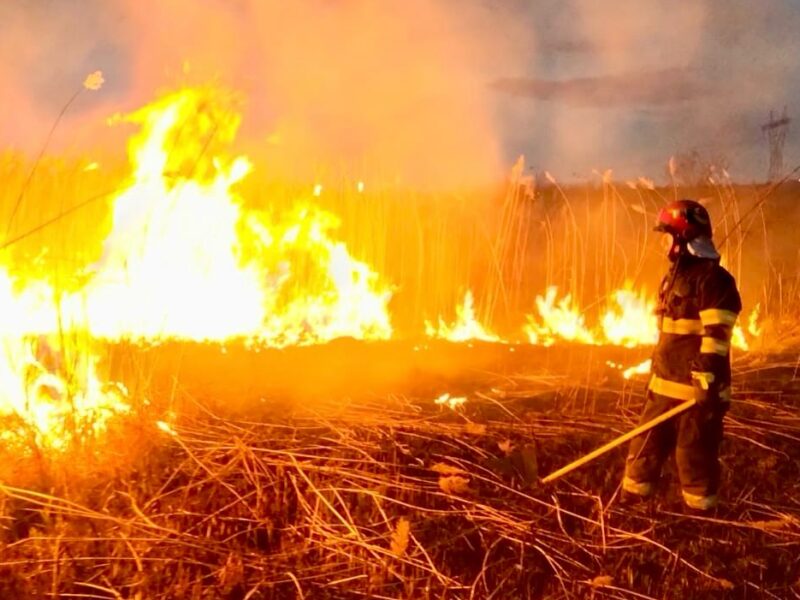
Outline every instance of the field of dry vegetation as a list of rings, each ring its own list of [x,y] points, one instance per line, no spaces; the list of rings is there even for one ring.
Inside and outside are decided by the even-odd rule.
[[[534,183],[519,164],[503,188],[447,197],[388,188],[355,192],[345,184],[314,200],[342,219],[336,235],[360,258],[397,287],[391,303],[395,337],[390,341],[337,340],[307,347],[256,348],[237,339],[225,344],[168,340],[157,344],[103,343],[103,373],[124,384],[131,409],[98,434],[89,428],[57,452],[41,446],[35,434],[0,448],[0,598],[186,599],[327,598],[800,598],[800,278],[795,229],[799,186],[740,186],[721,179],[697,189],[656,188],[649,181],[621,182],[600,175],[584,186],[562,186],[551,177]],[[591,315],[627,280],[653,291],[664,265],[649,231],[654,209],[676,194],[704,198],[715,218],[726,262],[739,281],[748,311],[760,303],[760,336],[734,355],[734,398],[722,453],[724,501],[712,515],[686,513],[670,466],[655,501],[631,507],[620,504],[621,449],[551,485],[538,483],[542,476],[635,426],[645,381],[627,380],[607,363],[633,365],[647,357],[648,347],[627,348],[559,342],[551,346],[426,340],[422,321],[452,314],[467,288],[475,292],[477,319],[511,338],[546,286],[558,286]],[[4,262],[22,278],[43,277],[65,291],[80,284],[80,268],[98,259],[109,226],[109,200],[125,170],[45,159],[28,185],[29,164],[12,154],[0,159],[0,222],[7,224]],[[244,181],[241,195],[256,207],[289,205],[302,189],[267,181]],[[2,426],[19,431],[19,416],[3,411]]]
[[[712,515],[686,514],[670,466],[660,496],[650,504],[629,507],[618,502],[622,451],[616,451],[553,485],[543,486],[536,479],[635,425],[643,382],[627,383],[603,364],[609,353],[624,359],[630,352],[581,347],[520,349],[509,359],[508,350],[481,344],[468,348],[443,342],[429,347],[422,361],[410,347],[393,347],[391,356],[416,375],[407,384],[339,398],[326,394],[301,403],[266,388],[266,397],[246,396],[250,382],[233,382],[231,397],[202,398],[204,387],[191,391],[191,373],[176,393],[187,417],[164,429],[141,425],[151,421],[142,414],[113,430],[94,448],[82,448],[68,459],[6,457],[5,466],[16,465],[18,485],[3,484],[2,597],[165,598],[569,598],[789,598],[798,593],[800,400],[797,355],[737,359],[737,389],[723,450],[724,504]],[[299,365],[332,354],[353,372],[377,352],[354,343],[291,351]],[[433,403],[444,389],[465,396],[467,401],[456,410]],[[217,373],[228,372],[226,362],[188,350],[195,363],[219,362]],[[471,367],[455,377],[437,369],[455,360]],[[269,372],[269,351],[258,360]]]

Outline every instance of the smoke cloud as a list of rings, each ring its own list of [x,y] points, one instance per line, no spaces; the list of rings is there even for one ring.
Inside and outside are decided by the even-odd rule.
[[[97,0],[53,2],[34,0],[4,4],[0,9],[0,79],[4,92],[0,98],[0,112],[5,116],[0,141],[32,152],[38,149],[59,112],[90,70],[103,69],[108,84],[98,94],[83,94],[67,112],[52,141],[53,148],[81,151],[106,145],[117,148],[125,136],[106,127],[105,117],[149,101],[157,91],[180,85],[216,83],[241,93],[244,115],[241,138],[244,145],[264,159],[272,174],[303,179],[325,170],[363,177],[377,174],[389,180],[424,186],[462,185],[494,180],[503,167],[499,139],[494,127],[485,67],[506,61],[504,45],[493,42],[496,33],[482,33],[486,15],[495,12],[477,3],[467,6],[448,0],[407,0],[389,3],[354,0],[145,0]]]
[[[516,96],[548,100],[581,106],[612,107],[659,105],[668,105],[677,104],[698,98],[712,91],[693,73],[687,69],[666,69],[651,72],[629,73],[599,77],[588,77],[559,80],[547,80],[532,78],[513,78],[499,79],[492,84],[495,89]]]
[[[37,152],[59,112],[89,71],[103,69],[108,83],[98,94],[84,94],[73,104],[54,134],[50,147],[80,151],[122,147],[126,132],[105,127],[106,116],[133,109],[174,85],[215,82],[242,93],[245,116],[241,140],[273,174],[305,180],[330,171],[423,185],[447,186],[493,179],[523,153],[535,169],[547,169],[565,178],[584,178],[594,169],[613,168],[619,177],[660,176],[671,154],[697,149],[702,154],[728,156],[733,176],[746,180],[764,178],[768,149],[760,128],[771,109],[797,111],[800,14],[793,0],[699,0],[695,2],[616,0],[507,0],[499,4],[476,0],[406,0],[391,3],[354,0],[10,0],[0,3],[0,144]],[[795,126],[786,141],[786,163],[800,160],[800,137]]]

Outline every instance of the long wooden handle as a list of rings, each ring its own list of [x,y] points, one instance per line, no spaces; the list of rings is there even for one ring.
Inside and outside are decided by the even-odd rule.
[[[676,406],[668,411],[628,432],[611,441],[588,454],[574,461],[545,477],[540,481],[543,483],[549,483],[576,469],[624,443],[646,432],[660,424],[686,411],[694,406],[697,401],[693,399]]]

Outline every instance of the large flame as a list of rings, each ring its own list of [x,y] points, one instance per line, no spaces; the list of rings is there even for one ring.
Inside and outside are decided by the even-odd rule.
[[[368,266],[352,257],[345,246],[330,237],[339,222],[333,215],[303,204],[276,219],[267,211],[246,210],[234,187],[252,168],[245,157],[226,159],[209,151],[219,143],[233,140],[240,118],[227,107],[221,107],[218,91],[186,88],[126,117],[143,128],[129,143],[134,175],[132,183],[114,200],[113,229],[105,242],[105,253],[96,276],[85,292],[91,333],[108,338],[222,340],[234,337],[252,338],[274,345],[320,342],[347,335],[365,339],[384,339],[392,336],[387,306],[391,291]]]
[[[217,149],[234,138],[240,120],[219,92],[209,89],[183,89],[125,117],[115,118],[139,125],[140,131],[130,139],[131,179],[112,200],[112,229],[104,243],[102,259],[89,270],[87,283],[77,291],[59,290],[43,280],[17,284],[5,270],[0,271],[0,301],[2,334],[0,413],[8,420],[2,437],[31,440],[40,446],[65,447],[79,432],[103,430],[109,417],[129,409],[116,386],[103,386],[96,374],[95,340],[131,339],[152,342],[175,339],[224,341],[234,337],[277,346],[325,341],[346,335],[364,339],[387,339],[392,333],[387,307],[392,292],[366,264],[354,258],[344,244],[330,237],[338,225],[336,217],[302,201],[284,214],[246,209],[234,188],[252,169],[246,157],[225,158]]]

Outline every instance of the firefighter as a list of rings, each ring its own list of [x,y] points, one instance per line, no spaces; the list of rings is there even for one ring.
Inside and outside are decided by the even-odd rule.
[[[659,338],[653,354],[651,374],[641,419],[642,423],[648,422],[684,400],[696,399],[695,407],[632,441],[629,448],[622,488],[628,498],[646,498],[653,494],[664,462],[674,449],[684,503],[692,509],[703,511],[712,509],[716,505],[720,478],[718,452],[723,432],[723,417],[728,408],[731,394],[731,372],[729,354],[733,327],[742,306],[734,277],[719,264],[720,257],[712,241],[712,230],[709,214],[701,204],[692,200],[677,200],[660,209],[655,230],[664,233],[669,245],[668,255],[671,266],[661,285],[658,310]]]

